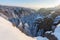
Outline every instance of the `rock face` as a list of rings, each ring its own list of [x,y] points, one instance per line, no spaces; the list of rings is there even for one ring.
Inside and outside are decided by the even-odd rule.
[[[55,26],[56,25],[60,23],[60,16],[57,16],[54,21]]]
[[[23,8],[23,7],[0,6],[0,16],[4,17],[5,19],[9,20],[13,24],[13,26],[15,26],[24,33],[27,35],[32,37],[43,36],[45,34],[46,37],[49,37],[47,35],[53,36],[49,34],[47,34],[47,35],[45,34],[46,31],[51,31],[55,29],[56,24],[59,24],[60,23],[60,17],[57,17],[58,15],[57,13],[55,14],[55,12],[52,12],[51,14],[50,11],[49,12],[46,11],[47,13],[50,13],[45,15],[41,15],[42,13],[41,14],[36,12],[35,10],[32,9],[29,9],[29,8]],[[54,22],[59,21],[57,23]],[[45,11],[45,10],[44,10]],[[42,11],[43,12],[43,11]],[[45,13],[45,12],[44,12]],[[57,14],[57,15],[56,15]]]
[[[10,21],[15,25],[17,26],[19,24],[16,24],[20,21],[17,19],[21,19],[19,18],[26,16],[24,15],[28,15],[35,12],[35,10],[27,8],[22,7],[18,7],[8,6],[4,6],[0,5],[0,16],[1,16]],[[16,21],[16,22],[15,23],[15,21]]]
[[[25,29],[25,23],[27,23],[29,25],[27,29],[28,31],[25,33],[28,35],[34,37],[38,36],[42,36],[46,31],[53,31],[51,30],[55,28],[51,27],[53,26],[54,19],[51,19],[54,17],[50,16],[51,17],[47,16],[47,17],[37,14],[36,15],[34,14],[26,16],[22,18],[21,19],[21,20],[24,26],[23,25],[22,29]],[[32,17],[32,15],[33,15],[33,16]],[[28,33],[29,34],[27,34],[27,33]]]

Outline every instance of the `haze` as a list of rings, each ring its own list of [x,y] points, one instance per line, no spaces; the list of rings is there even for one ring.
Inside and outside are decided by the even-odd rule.
[[[13,6],[25,7],[34,9],[45,8],[54,7],[60,4],[60,0],[1,0],[0,3],[0,5],[4,5]]]

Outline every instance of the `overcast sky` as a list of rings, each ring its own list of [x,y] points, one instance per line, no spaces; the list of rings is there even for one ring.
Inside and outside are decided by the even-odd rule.
[[[49,7],[53,7],[59,5],[60,4],[60,0],[0,0],[0,4],[3,5],[16,6],[28,7],[29,8],[37,9],[45,7],[45,8]]]

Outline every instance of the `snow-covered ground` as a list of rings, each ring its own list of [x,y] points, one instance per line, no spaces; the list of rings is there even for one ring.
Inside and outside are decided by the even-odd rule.
[[[29,37],[27,36],[15,27],[13,27],[11,23],[3,18],[1,16],[0,19],[0,40],[36,40],[36,38]]]

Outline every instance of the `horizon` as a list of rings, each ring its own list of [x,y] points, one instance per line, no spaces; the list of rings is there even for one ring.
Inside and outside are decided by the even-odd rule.
[[[34,9],[47,8],[55,7],[56,6],[60,5],[60,0],[29,0],[31,1],[27,0],[1,0],[0,3],[0,5],[13,6],[24,7]]]

